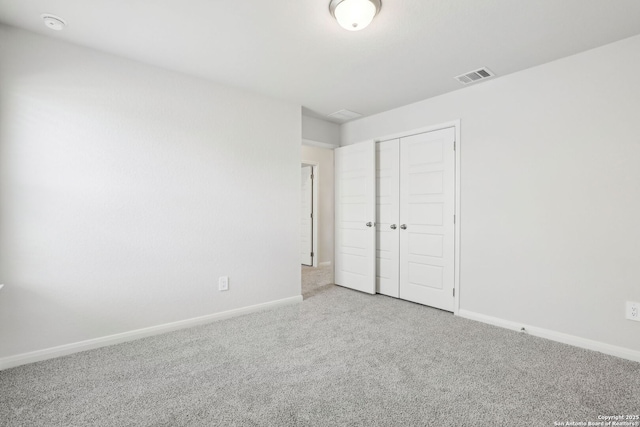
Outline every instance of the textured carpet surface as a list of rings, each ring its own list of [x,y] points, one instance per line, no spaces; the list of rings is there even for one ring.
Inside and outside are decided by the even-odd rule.
[[[640,413],[640,364],[463,319],[438,310],[382,296],[371,296],[331,285],[331,271],[304,270],[304,303],[11,369],[0,372],[0,426],[552,426],[557,423],[598,421],[598,416]]]

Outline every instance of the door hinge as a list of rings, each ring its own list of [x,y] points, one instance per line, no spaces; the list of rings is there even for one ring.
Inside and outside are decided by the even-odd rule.
[[[310,216],[310,218],[313,218],[313,213],[311,213]]]
[[[456,222],[456,216],[454,213],[453,219],[454,225]]]
[[[455,287],[453,290],[453,297],[455,297]]]
[[[311,174],[311,178],[313,181],[314,177],[314,174]]]
[[[310,255],[313,259],[314,256],[314,252],[311,252]]]
[[[456,149],[456,142],[454,139],[453,146],[454,152]]]

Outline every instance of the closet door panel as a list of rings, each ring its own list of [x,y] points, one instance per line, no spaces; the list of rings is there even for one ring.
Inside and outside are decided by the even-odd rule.
[[[400,298],[450,311],[454,309],[454,245],[455,159],[454,148],[455,132],[453,128],[415,135],[400,139]]]
[[[399,211],[399,139],[376,143],[376,249],[376,289],[378,293],[394,297],[399,297],[399,242],[398,229]]]
[[[376,290],[376,280],[375,254],[376,234],[373,225],[375,218],[375,143],[372,141],[338,148],[334,151],[335,165],[335,249],[335,280],[336,284],[360,291],[373,294]]]

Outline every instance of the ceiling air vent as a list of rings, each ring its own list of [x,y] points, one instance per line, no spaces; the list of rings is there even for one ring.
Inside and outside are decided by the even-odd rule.
[[[362,116],[362,114],[344,109],[343,109],[326,116],[336,121],[341,122],[345,122]]]
[[[495,74],[486,68],[480,68],[480,69],[463,74],[455,77],[456,80],[463,84],[468,84],[476,82],[495,76]]]

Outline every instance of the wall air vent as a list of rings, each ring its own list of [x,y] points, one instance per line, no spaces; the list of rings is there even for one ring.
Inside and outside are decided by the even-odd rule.
[[[335,121],[342,123],[362,116],[362,114],[344,109],[338,111],[328,115],[327,117],[334,120]]]
[[[462,84],[468,84],[480,81],[495,76],[495,74],[485,67],[454,77]]]

